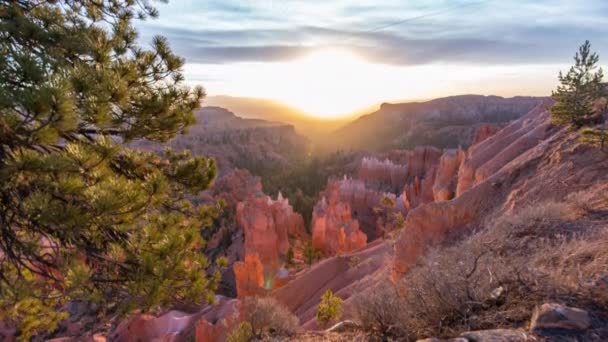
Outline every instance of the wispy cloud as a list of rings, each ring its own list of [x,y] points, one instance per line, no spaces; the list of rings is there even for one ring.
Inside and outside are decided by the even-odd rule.
[[[511,66],[521,76],[521,70],[534,70],[530,65],[537,65],[549,78],[542,80],[542,91],[548,91],[547,85],[555,82],[555,66],[569,63],[575,49],[585,40],[591,40],[593,47],[602,57],[608,55],[608,1],[604,0],[403,0],[192,0],[170,0],[168,5],[159,4],[160,18],[138,24],[142,43],[149,42],[152,36],[160,34],[168,37],[173,49],[185,58],[190,67],[186,76],[189,81],[200,82],[222,89],[241,89],[244,82],[240,75],[251,68],[248,64],[263,62],[269,63],[289,61],[317,49],[328,47],[339,47],[354,51],[369,62],[386,65],[391,71],[408,69],[436,64],[464,65],[469,67],[488,66],[508,73]],[[506,92],[513,93],[519,85],[514,82]]]

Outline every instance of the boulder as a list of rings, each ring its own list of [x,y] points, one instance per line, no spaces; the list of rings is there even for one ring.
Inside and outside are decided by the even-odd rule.
[[[491,330],[486,330],[467,332],[461,334],[461,337],[470,342],[516,342],[537,341],[538,339],[534,336],[528,333],[522,329],[495,329]]]
[[[581,309],[569,307],[555,303],[546,303],[535,309],[531,322],[531,331],[541,331],[547,329],[557,329],[579,331],[583,331],[589,328],[591,325],[590,317],[587,311]]]

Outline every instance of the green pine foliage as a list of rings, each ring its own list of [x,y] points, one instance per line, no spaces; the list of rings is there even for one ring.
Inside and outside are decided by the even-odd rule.
[[[556,124],[561,125],[570,125],[576,128],[580,128],[586,124],[595,120],[597,116],[593,109],[594,102],[601,96],[604,88],[602,84],[603,72],[597,65],[599,58],[597,54],[591,52],[591,44],[587,40],[579,49],[574,58],[576,64],[564,75],[561,71],[558,77],[560,84],[552,94],[555,103],[551,110],[552,121]]]
[[[320,304],[318,306],[316,315],[316,319],[318,323],[322,326],[326,325],[330,322],[340,319],[342,311],[342,299],[334,295],[331,289],[327,289],[327,291],[322,295]]]
[[[168,151],[162,156],[126,149],[123,144],[136,139],[147,139],[163,142],[184,131],[195,119],[193,113],[204,95],[202,88],[189,89],[183,85],[182,59],[171,52],[166,39],[157,36],[148,50],[137,45],[133,20],[156,16],[157,12],[147,0],[73,0],[53,1],[31,0],[0,0],[0,251],[0,320],[18,323],[22,339],[43,331],[52,331],[66,315],[58,310],[71,299],[99,302],[103,310],[126,314],[135,309],[148,310],[177,301],[212,301],[220,274],[206,275],[209,262],[201,252],[205,245],[200,233],[200,228],[210,224],[216,208],[194,206],[188,198],[209,187],[217,170],[212,159]]]

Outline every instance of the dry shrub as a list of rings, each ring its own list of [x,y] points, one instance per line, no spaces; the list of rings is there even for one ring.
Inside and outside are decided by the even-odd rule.
[[[398,294],[397,290],[394,285],[387,282],[382,283],[359,294],[353,298],[353,308],[355,313],[356,319],[364,330],[375,336],[390,337],[399,337],[404,335],[401,322],[402,311],[405,305],[402,299]]]
[[[566,201],[571,204],[572,208],[577,212],[581,214],[585,214],[591,212],[593,209],[592,202],[589,197],[588,193],[585,191],[581,191],[579,192],[571,193],[566,197]]]
[[[252,326],[247,322],[242,322],[232,330],[228,335],[225,342],[247,342],[251,340],[253,336]]]
[[[291,336],[297,333],[299,329],[299,319],[291,313],[285,306],[279,303],[276,299],[269,297],[249,297],[244,300],[242,305],[243,321],[249,324],[254,337],[259,338],[266,336],[275,338]]]
[[[371,332],[390,329],[392,333],[399,332],[405,340],[432,336],[452,337],[471,330],[520,327],[526,325],[535,306],[548,301],[556,301],[608,314],[608,230],[598,233],[585,232],[585,225],[571,219],[571,211],[568,204],[547,202],[535,204],[487,223],[485,229],[452,246],[430,252],[422,262],[404,277],[401,295],[387,293],[376,298],[373,291],[355,307],[364,327]],[[389,318],[392,312],[397,312],[398,321]]]

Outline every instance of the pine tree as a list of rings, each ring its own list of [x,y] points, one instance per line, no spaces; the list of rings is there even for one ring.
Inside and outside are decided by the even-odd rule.
[[[579,128],[596,118],[593,108],[594,101],[601,96],[603,89],[602,80],[603,76],[603,72],[601,68],[597,69],[597,65],[599,58],[597,54],[591,52],[591,44],[587,40],[579,49],[574,58],[575,63],[565,75],[560,71],[558,78],[560,82],[558,89],[551,94],[556,103],[551,109],[552,120],[555,124],[564,125],[571,125],[575,128]]]
[[[136,45],[137,34],[132,20],[157,16],[157,11],[148,1],[116,0],[0,0],[0,320],[18,324],[23,340],[40,331],[51,331],[66,314],[56,311],[70,300],[95,301],[114,313],[126,313],[134,309],[148,310],[176,301],[211,302],[219,275],[206,276],[209,262],[201,252],[204,245],[199,229],[209,224],[215,209],[193,205],[188,196],[206,189],[214,179],[216,171],[213,159],[168,151],[162,156],[127,149],[124,144],[137,139],[164,142],[181,133],[195,120],[193,114],[204,94],[201,88],[189,89],[183,85],[182,59],[171,52],[166,39],[157,36],[149,50]]]

